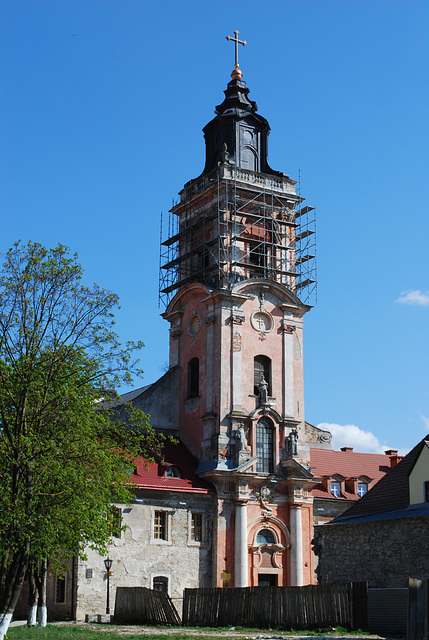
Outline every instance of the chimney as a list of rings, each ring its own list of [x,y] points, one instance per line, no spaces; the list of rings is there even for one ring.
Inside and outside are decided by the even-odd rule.
[[[344,452],[353,452],[353,447],[349,447],[345,446],[346,447],[342,447],[340,450]]]
[[[386,451],[384,453],[390,457],[390,468],[394,467],[401,461],[403,456],[398,456],[398,450],[391,449]]]

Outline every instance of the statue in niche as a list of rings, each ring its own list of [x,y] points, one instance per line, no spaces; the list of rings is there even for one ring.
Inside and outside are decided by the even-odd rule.
[[[288,458],[297,457],[298,453],[298,432],[296,428],[294,428],[285,439],[285,445],[286,453]]]
[[[268,384],[264,378],[263,375],[258,386],[259,392],[259,402],[260,406],[263,406],[268,404]]]
[[[247,440],[246,436],[245,431],[242,425],[240,425],[236,431],[235,433],[236,445],[236,449],[237,453],[244,451],[246,451],[247,447]]]
[[[250,453],[250,448],[247,442],[246,429],[241,425],[235,430],[235,442],[236,462],[239,466],[247,461],[249,457]]]
[[[226,143],[223,144],[223,149],[221,153],[221,163],[222,165],[229,164],[229,154]]]

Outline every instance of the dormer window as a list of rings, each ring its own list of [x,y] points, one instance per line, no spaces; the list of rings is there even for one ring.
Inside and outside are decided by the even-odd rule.
[[[331,494],[335,497],[340,497],[341,491],[341,486],[340,482],[336,481],[331,481],[330,484],[330,490]]]
[[[357,487],[357,492],[359,497],[361,497],[367,493],[368,489],[368,484],[363,482],[358,482]]]
[[[175,478],[181,478],[181,473],[178,467],[171,465],[173,466],[168,467],[166,471],[166,477]]]

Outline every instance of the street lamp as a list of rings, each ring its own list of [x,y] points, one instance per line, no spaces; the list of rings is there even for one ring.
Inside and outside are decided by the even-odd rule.
[[[105,569],[106,567],[107,577],[107,595],[106,610],[106,614],[110,616],[110,611],[109,592],[109,588],[111,569],[113,562],[108,556],[104,561]]]

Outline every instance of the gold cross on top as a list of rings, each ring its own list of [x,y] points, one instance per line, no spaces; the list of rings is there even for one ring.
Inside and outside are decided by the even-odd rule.
[[[235,43],[235,68],[239,68],[238,59],[238,44],[242,44],[244,47],[247,43],[247,42],[243,40],[239,40],[238,37],[239,32],[236,30],[234,31],[235,35],[235,38],[231,37],[230,35],[226,36],[226,39],[230,41],[234,41]]]

